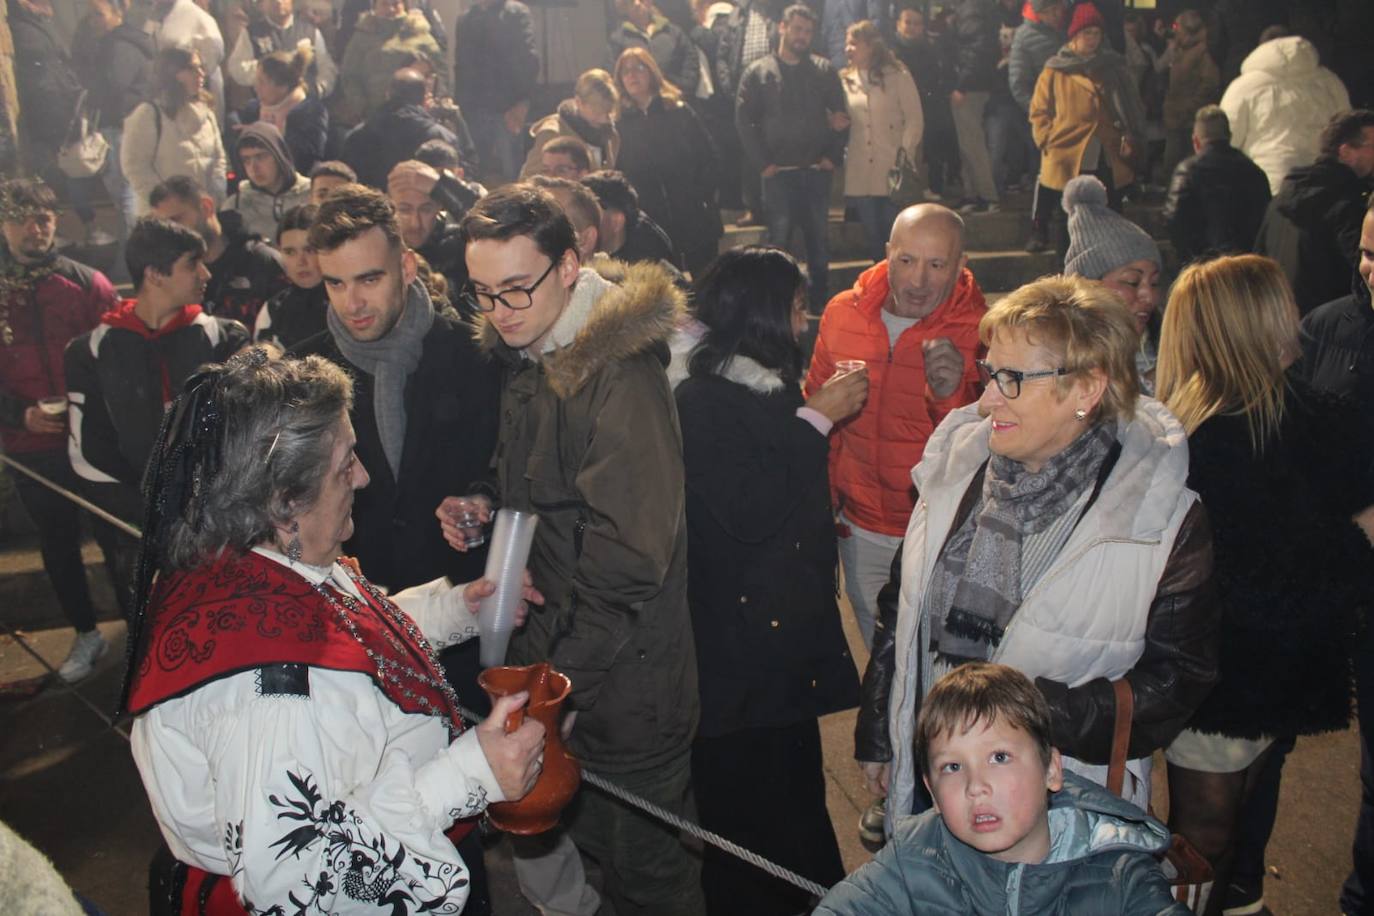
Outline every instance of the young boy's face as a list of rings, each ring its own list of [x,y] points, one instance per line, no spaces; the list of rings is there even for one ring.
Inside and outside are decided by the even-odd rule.
[[[307,244],[307,234],[305,230],[291,229],[280,233],[278,248],[282,256],[288,278],[295,286],[308,289],[318,286],[322,280],[315,249]]]
[[[240,148],[240,158],[246,174],[253,185],[270,193],[276,193],[281,190],[282,176],[276,159],[271,152],[264,148],[250,145],[246,145]]]
[[[1048,792],[1060,790],[1063,784],[1059,751],[1053,749],[1049,766],[1045,765],[1036,741],[1029,733],[999,719],[990,725],[977,721],[964,733],[946,735],[932,741],[926,785],[947,827],[960,841],[1002,862],[1038,865],[1049,853]]]

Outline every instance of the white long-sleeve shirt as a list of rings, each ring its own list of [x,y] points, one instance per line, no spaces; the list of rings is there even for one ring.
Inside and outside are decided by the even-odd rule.
[[[227,875],[252,913],[278,905],[312,914],[378,912],[379,901],[406,902],[411,913],[426,905],[433,913],[459,913],[467,900],[468,869],[444,834],[456,819],[474,815],[504,796],[471,728],[450,744],[444,722],[437,717],[402,712],[365,674],[309,667],[307,696],[264,693],[256,670],[222,678],[156,706],[135,720],[132,737],[133,754],[164,837],[176,858],[212,873]],[[457,590],[441,579],[392,596],[436,648],[472,637],[477,629]],[[351,580],[337,564],[328,570],[297,564],[290,567],[315,582],[325,581],[356,596]],[[256,548],[262,556],[288,566],[285,556]]]

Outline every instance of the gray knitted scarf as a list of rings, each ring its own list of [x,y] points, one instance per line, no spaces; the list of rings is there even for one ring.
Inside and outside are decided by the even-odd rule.
[[[396,325],[381,338],[374,341],[358,341],[351,336],[332,308],[327,310],[328,327],[335,343],[348,362],[374,378],[373,394],[375,422],[387,461],[394,478],[398,480],[406,429],[404,395],[406,380],[420,362],[423,339],[432,326],[436,312],[422,284],[417,279],[406,291],[406,300]]]
[[[950,538],[936,564],[930,586],[930,629],[932,650],[955,661],[987,659],[1000,641],[1022,599],[1022,544],[1025,537],[1045,529],[1070,508],[1086,488],[1092,486],[1115,437],[1112,424],[1100,424],[1086,431],[1034,474],[1018,461],[993,454],[985,474],[980,510],[971,514]]]

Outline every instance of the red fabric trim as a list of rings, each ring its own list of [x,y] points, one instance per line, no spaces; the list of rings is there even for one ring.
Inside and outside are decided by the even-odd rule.
[[[224,551],[218,558],[195,569],[160,577],[148,604],[148,632],[131,682],[129,712],[139,714],[166,700],[186,694],[213,680],[269,664],[294,663],[367,674],[403,712],[432,715],[420,700],[427,697],[433,709],[446,710],[454,731],[462,731],[462,720],[441,690],[406,678],[403,690],[377,676],[378,667],[366,650],[394,664],[421,671],[441,683],[444,677],[420,646],[390,617],[396,606],[374,602],[359,576],[360,612],[352,615],[361,643],[343,627],[330,603],[303,577],[280,564],[252,552]]]
[[[202,312],[201,305],[190,305],[184,307],[166,323],[157,329],[150,329],[134,311],[136,299],[124,299],[114,308],[104,314],[100,320],[111,327],[132,331],[149,340],[163,336],[190,325]]]

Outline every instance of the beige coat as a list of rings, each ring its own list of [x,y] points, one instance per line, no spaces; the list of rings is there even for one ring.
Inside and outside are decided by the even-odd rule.
[[[1083,159],[1094,134],[1100,140],[1103,152],[1111,166],[1114,186],[1120,189],[1131,183],[1135,176],[1133,168],[1120,154],[1124,125],[1119,122],[1105,96],[1102,84],[1083,73],[1069,73],[1047,67],[1041,73],[1035,88],[1029,113],[1034,141],[1042,154],[1040,184],[1061,191],[1069,180],[1081,173]]]
[[[867,73],[861,73],[850,67],[841,72],[841,78],[851,123],[845,163],[845,196],[888,196],[888,173],[894,167],[899,149],[905,149],[913,161],[923,136],[923,110],[915,84],[907,68],[900,66],[884,69],[882,85],[873,84]]]

